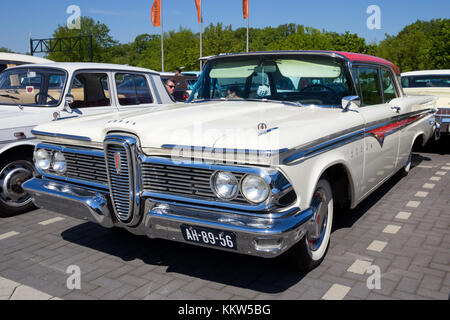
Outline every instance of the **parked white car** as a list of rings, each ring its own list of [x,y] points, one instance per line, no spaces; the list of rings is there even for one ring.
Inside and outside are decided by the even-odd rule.
[[[400,84],[398,68],[386,60],[359,54],[322,51],[296,51],[222,55],[209,59],[190,98],[190,107],[174,107],[157,113],[147,110],[71,120],[61,124],[53,123],[37,126],[35,133],[42,141],[35,150],[35,163],[42,177],[25,182],[23,187],[33,194],[36,204],[40,207],[71,216],[94,221],[108,228],[119,225],[134,233],[261,257],[275,257],[286,252],[291,256],[293,265],[303,270],[310,270],[321,262],[327,250],[336,206],[353,208],[399,170],[407,174],[411,167],[411,150],[415,143],[424,143],[433,135],[435,106],[433,97],[405,97]]]
[[[0,74],[0,216],[27,211],[33,207],[31,197],[21,187],[22,183],[32,177],[34,169],[33,160],[33,151],[37,141],[31,132],[36,125],[48,122],[87,115],[107,113],[113,118],[118,111],[151,107],[156,109],[159,105],[173,103],[161,81],[159,74],[151,70],[126,66],[86,63],[51,63],[20,66],[9,68]],[[80,127],[75,135],[82,135],[84,130]]]
[[[432,95],[438,98],[436,104],[439,109],[436,115],[436,120],[440,128],[439,132],[450,134],[450,70],[426,70],[424,71],[415,71],[403,73],[401,74],[403,88],[406,94],[421,95]]]
[[[48,59],[27,55],[12,53],[6,53],[0,52],[0,72],[8,68],[26,64],[33,64],[52,63],[53,61]]]

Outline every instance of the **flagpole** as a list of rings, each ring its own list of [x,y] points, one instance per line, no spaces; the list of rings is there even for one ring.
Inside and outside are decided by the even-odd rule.
[[[202,53],[202,37],[203,29],[202,27],[203,23],[202,6],[202,0],[200,0],[200,72],[202,69],[203,65],[203,61],[201,59],[203,54]]]
[[[247,33],[246,48],[246,52],[249,52],[249,15],[246,20],[247,20]]]
[[[162,1],[164,0],[161,0],[161,5],[160,12],[161,18],[160,16],[161,32],[161,45],[162,63],[162,72],[164,72],[164,37],[163,20],[163,8]]]

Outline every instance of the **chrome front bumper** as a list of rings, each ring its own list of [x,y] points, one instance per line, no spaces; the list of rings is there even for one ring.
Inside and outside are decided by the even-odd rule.
[[[313,210],[309,209],[304,211],[294,210],[284,217],[271,219],[260,216],[253,216],[216,210],[206,209],[202,207],[181,205],[174,203],[162,202],[152,199],[146,199],[144,216],[137,228],[130,228],[123,225],[115,218],[110,202],[109,193],[89,190],[71,184],[35,178],[24,183],[22,187],[33,195],[35,203],[38,207],[70,216],[75,218],[93,221],[107,228],[116,226],[125,228],[136,234],[145,234],[151,238],[159,238],[208,247],[211,246],[195,243],[187,242],[182,235],[181,226],[186,225],[196,227],[202,227],[235,233],[236,238],[237,250],[214,247],[218,249],[262,257],[275,257],[286,251],[304,237],[314,214]]]
[[[37,207],[69,216],[78,219],[87,220],[98,223],[104,227],[108,228],[112,228],[115,224],[110,204],[108,202],[109,194],[100,192],[87,190],[80,187],[64,183],[34,178],[22,184],[22,188],[32,194],[34,203]]]

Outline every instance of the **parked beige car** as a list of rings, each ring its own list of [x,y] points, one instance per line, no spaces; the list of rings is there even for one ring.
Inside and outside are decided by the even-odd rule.
[[[438,97],[436,104],[439,109],[436,115],[436,119],[437,123],[440,127],[440,133],[450,133],[450,70],[428,70],[426,71],[416,71],[404,73],[401,75],[402,79],[402,85],[405,93],[415,95],[430,95]]]
[[[43,58],[27,55],[11,53],[6,53],[0,52],[0,72],[8,68],[26,64],[52,63],[53,61]]]

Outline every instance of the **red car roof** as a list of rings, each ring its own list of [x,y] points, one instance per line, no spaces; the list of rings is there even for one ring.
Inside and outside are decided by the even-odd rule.
[[[389,61],[384,59],[369,55],[355,53],[334,51],[334,53],[341,55],[352,61],[366,62],[370,62],[383,64],[391,66],[395,71],[398,74],[400,74],[400,71],[398,67]]]
[[[342,57],[351,61],[358,62],[365,62],[383,64],[392,67],[397,74],[401,74],[399,68],[391,62],[387,60],[373,56],[369,55],[356,53],[335,51],[317,50],[289,50],[285,51],[281,50],[275,51],[262,51],[242,53],[235,53],[221,54],[214,56],[208,58],[211,59],[229,56],[256,55],[254,54],[280,54],[311,53],[333,54],[338,55]]]

